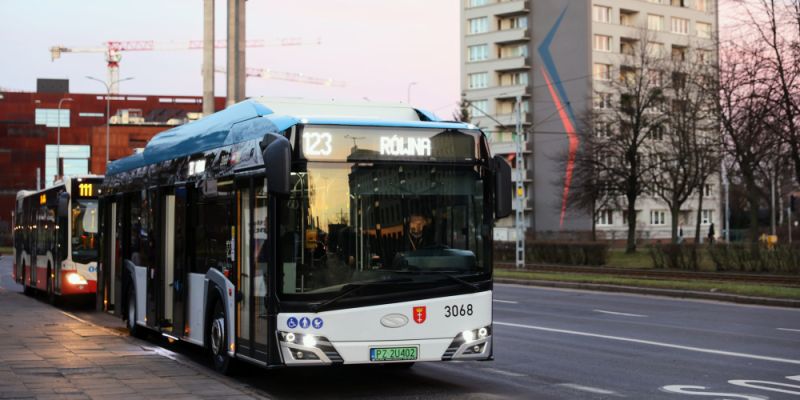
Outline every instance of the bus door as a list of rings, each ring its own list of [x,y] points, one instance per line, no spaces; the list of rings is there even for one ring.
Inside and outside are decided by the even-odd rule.
[[[239,238],[240,265],[237,285],[241,294],[237,307],[237,339],[240,350],[239,354],[260,361],[267,362],[268,323],[267,308],[267,269],[269,257],[268,244],[268,198],[263,178],[251,178],[240,182],[237,197],[240,232]]]
[[[166,239],[172,242],[170,246],[173,254],[169,258],[173,262],[166,262],[169,278],[165,280],[165,294],[170,293],[169,297],[165,296],[165,300],[171,298],[164,303],[166,308],[171,308],[172,331],[177,337],[188,336],[185,330],[185,307],[188,290],[187,243],[190,237],[187,233],[187,213],[188,191],[185,185],[176,186],[171,201],[172,205],[167,207],[167,214],[171,214],[173,234],[167,236],[173,239]]]
[[[175,256],[175,209],[176,201],[174,194],[166,194],[163,198],[162,210],[163,228],[162,275],[162,280],[163,312],[160,326],[162,331],[167,332],[175,332],[173,323],[174,319],[174,306],[175,290],[174,292],[175,278],[174,264]]]

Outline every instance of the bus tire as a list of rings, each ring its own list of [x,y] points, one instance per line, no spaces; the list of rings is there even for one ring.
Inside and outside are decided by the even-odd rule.
[[[55,279],[52,275],[52,267],[48,261],[47,274],[47,286],[46,284],[47,290],[48,302],[52,305],[57,306],[59,302],[59,297],[55,294],[54,283],[54,279]]]
[[[223,309],[222,302],[218,299],[215,303],[208,326],[209,338],[209,347],[215,369],[226,376],[232,372],[231,363],[231,358],[227,350],[228,334],[227,329],[227,319]]]
[[[22,270],[22,277],[23,293],[28,296],[33,296],[34,292],[33,288],[28,285],[29,280],[30,276],[30,272],[27,267],[25,263],[23,263]]]
[[[129,285],[127,299],[128,297],[126,320],[126,325],[129,331],[130,336],[139,337],[142,329],[136,324],[137,312],[135,291],[133,287]]]

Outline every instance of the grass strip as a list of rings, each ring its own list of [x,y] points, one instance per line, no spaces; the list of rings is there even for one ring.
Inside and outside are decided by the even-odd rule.
[[[726,282],[710,280],[678,280],[634,278],[597,274],[545,272],[498,270],[494,272],[494,277],[501,278],[587,283],[618,285],[636,287],[695,291],[714,292],[748,296],[800,300],[800,288],[769,284],[738,282]]]
[[[6,254],[10,255],[13,254],[12,247],[8,246],[0,246],[0,254]]]

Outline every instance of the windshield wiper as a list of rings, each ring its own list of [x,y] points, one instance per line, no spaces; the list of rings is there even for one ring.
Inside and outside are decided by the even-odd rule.
[[[442,276],[453,281],[470,288],[475,292],[480,291],[480,287],[477,285],[450,273],[442,271],[392,271],[399,273],[422,275],[435,275]]]
[[[312,311],[317,312],[324,311],[324,309],[340,300],[353,294],[364,288],[384,285],[402,282],[410,282],[413,280],[406,278],[396,278],[394,279],[376,281],[371,281],[363,283],[355,283],[348,285],[350,287],[337,296],[325,301],[312,306]]]

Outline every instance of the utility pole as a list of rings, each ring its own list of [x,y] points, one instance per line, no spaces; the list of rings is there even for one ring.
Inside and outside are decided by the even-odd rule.
[[[724,237],[726,243],[730,243],[730,217],[729,194],[729,181],[726,168],[724,160],[721,167],[722,177],[722,182],[724,193],[725,210],[724,208],[725,227]]]
[[[245,0],[228,0],[227,19],[227,93],[226,106],[229,106],[245,99],[245,83],[246,79],[245,56]],[[213,65],[208,66],[213,69]]]
[[[776,229],[776,211],[775,206],[776,208],[775,189],[776,191],[775,175],[774,171],[770,174],[771,192],[771,208],[770,212],[771,224],[771,235],[775,236],[777,234]]]
[[[524,143],[523,139],[522,118],[522,100],[521,96],[517,96],[516,99],[516,153],[515,157],[516,165],[516,192],[517,208],[515,216],[516,236],[516,268],[520,269],[525,267],[525,224],[524,215],[525,193],[524,183],[522,177],[525,172],[523,147]]]
[[[61,109],[63,102],[67,101],[72,103],[73,99],[68,97],[67,98],[63,98],[59,100],[58,107],[58,114],[57,137],[57,155],[56,160],[57,166],[56,164],[57,169],[56,174],[60,178],[63,174],[61,162],[60,151],[61,137],[60,133],[61,129]]]
[[[203,74],[203,115],[207,116],[214,113],[214,90],[215,84],[214,80],[215,74],[214,68],[215,64],[215,46],[214,39],[215,35],[214,30],[215,25],[214,4],[215,0],[204,0],[204,21],[203,64],[202,68]]]
[[[112,88],[116,87],[118,83],[134,79],[133,77],[121,79],[107,83],[99,79],[90,76],[86,76],[87,79],[93,80],[99,82],[105,86],[106,90],[106,162],[105,166],[107,169],[109,162],[110,158],[110,101],[112,92]]]

